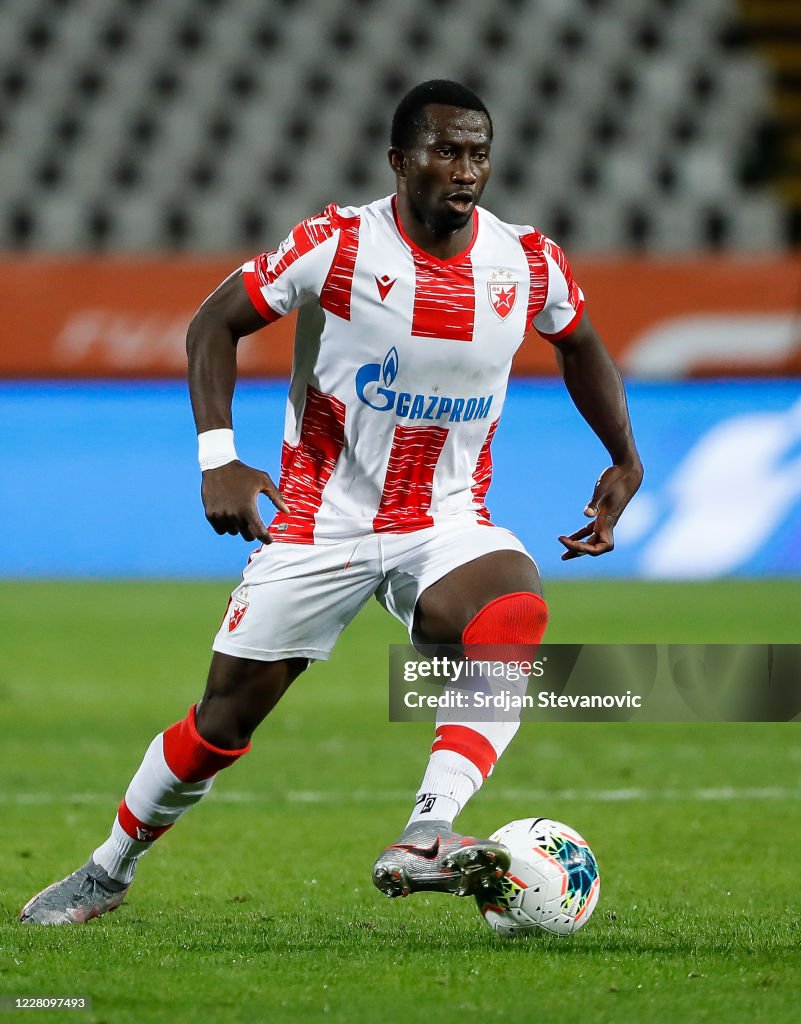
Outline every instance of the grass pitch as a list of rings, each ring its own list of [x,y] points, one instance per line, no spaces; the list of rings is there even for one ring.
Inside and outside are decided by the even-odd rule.
[[[511,943],[493,937],[469,900],[432,896],[390,902],[373,890],[368,876],[373,857],[405,822],[430,744],[430,727],[387,723],[386,645],[404,640],[401,628],[376,606],[370,606],[344,636],[330,663],[311,668],[260,730],[251,755],[220,777],[210,798],[181,821],[143,862],[126,906],[99,921],[71,929],[21,928],[14,918],[30,894],[78,866],[106,833],[121,795],[150,737],[181,715],[202,690],[210,639],[225,605],[225,587],[218,584],[26,584],[0,586],[3,638],[0,660],[0,811],[3,837],[0,885],[0,994],[94,997],[92,1011],[50,1012],[47,1019],[100,1022],[403,1021],[584,1019],[593,1022],[798,1021],[801,994],[798,850],[801,837],[801,753],[796,725],[526,725],[487,786],[459,819],[463,829],[485,834],[514,817],[541,815],[565,820],[589,838],[602,870],[601,900],[591,923],[572,939],[542,937]],[[696,585],[627,583],[565,584],[549,586],[552,642],[797,642],[801,583],[786,581]]]

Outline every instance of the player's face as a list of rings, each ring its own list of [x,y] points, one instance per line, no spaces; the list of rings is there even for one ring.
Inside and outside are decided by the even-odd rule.
[[[419,133],[414,146],[402,152],[401,170],[393,160],[396,171],[404,178],[409,203],[415,215],[438,233],[449,234],[466,226],[490,176],[490,126],[488,118],[482,112],[437,104],[426,106],[426,124]]]

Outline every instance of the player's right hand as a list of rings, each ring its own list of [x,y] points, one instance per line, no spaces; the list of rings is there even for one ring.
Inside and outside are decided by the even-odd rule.
[[[248,466],[239,461],[233,461],[223,466],[203,472],[201,494],[207,520],[218,534],[240,535],[247,541],[258,540],[266,544],[273,541],[260,515],[257,504],[258,494],[265,494],[280,512],[290,513],[278,488],[266,473]]]

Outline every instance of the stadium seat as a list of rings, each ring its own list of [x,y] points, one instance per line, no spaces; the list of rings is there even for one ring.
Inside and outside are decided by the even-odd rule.
[[[106,0],[6,0],[0,8],[0,181],[0,246],[9,249],[244,249],[276,243],[294,222],[332,200],[358,204],[392,189],[385,153],[392,110],[403,90],[425,77],[454,77],[479,90],[496,119],[495,176],[485,202],[503,217],[537,222],[572,247],[618,246],[661,251],[746,239],[757,248],[781,244],[788,234],[783,209],[764,181],[744,180],[759,134],[770,117],[770,75],[756,52],[730,42],[739,7],[734,0],[506,0],[494,6],[482,0],[408,0],[281,0],[267,6],[260,0],[128,0],[110,6]],[[724,229],[698,230],[698,203],[712,204]]]

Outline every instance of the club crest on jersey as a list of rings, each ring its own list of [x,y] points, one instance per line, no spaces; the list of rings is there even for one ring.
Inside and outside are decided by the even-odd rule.
[[[246,594],[246,590],[245,593],[241,593],[233,600],[230,611],[228,621],[228,632],[231,633],[237,629],[249,607],[249,603],[243,599]]]
[[[487,285],[490,303],[494,312],[501,320],[505,320],[512,311],[515,305],[517,296],[517,282],[513,280],[511,272],[502,267],[492,273],[491,278]]]
[[[399,372],[400,359],[397,349],[393,346],[387,353],[381,363],[366,363],[356,371],[355,382],[357,396],[364,404],[379,412],[394,412],[398,417],[411,420],[422,420],[446,422],[458,422],[485,419],[489,416],[493,395],[482,395],[463,397],[452,397],[440,394],[428,395],[394,390],[392,386]]]

